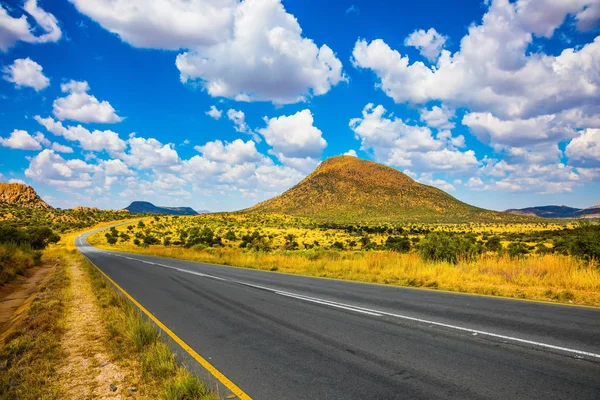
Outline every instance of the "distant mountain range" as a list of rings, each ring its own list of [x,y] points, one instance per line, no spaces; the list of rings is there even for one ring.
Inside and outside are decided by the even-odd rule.
[[[600,218],[600,205],[598,205],[583,209],[564,206],[548,205],[550,206],[545,206],[531,207],[519,209],[511,209],[505,211],[508,213],[527,216],[534,216],[546,218]]]
[[[127,210],[131,213],[146,213],[161,214],[184,215],[196,215],[200,213],[207,213],[210,211],[202,210],[198,212],[193,209],[189,207],[174,207],[156,206],[150,202],[140,201],[133,201],[129,206],[124,209]]]
[[[530,217],[514,215],[483,209],[462,202],[440,189],[419,183],[400,171],[377,163],[350,156],[336,156],[323,161],[314,171],[298,184],[279,196],[258,204],[244,211],[249,212],[271,212],[310,217],[326,221],[341,223],[434,222],[492,222],[529,221]]]

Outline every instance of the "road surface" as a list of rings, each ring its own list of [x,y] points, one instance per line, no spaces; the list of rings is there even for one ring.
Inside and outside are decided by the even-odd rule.
[[[600,399],[600,310],[486,297],[322,279],[99,250],[88,245],[84,236],[77,239],[78,248],[97,266],[191,347],[254,399],[430,399],[434,398],[479,399]]]

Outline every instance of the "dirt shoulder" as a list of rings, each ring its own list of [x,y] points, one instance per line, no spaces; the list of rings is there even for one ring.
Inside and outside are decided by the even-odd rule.
[[[132,371],[121,367],[114,363],[109,351],[106,347],[107,335],[103,325],[100,312],[88,278],[82,268],[81,263],[75,262],[68,266],[67,271],[71,280],[69,308],[67,313],[65,326],[66,330],[62,340],[62,347],[65,354],[64,366],[59,369],[59,379],[62,383],[62,391],[65,399],[84,399],[88,398],[99,399],[115,399],[134,397],[137,391]]]
[[[57,264],[56,260],[51,260],[44,263],[42,266],[33,268],[28,271],[28,277],[21,276],[16,280],[10,283],[3,285],[0,289],[0,343],[3,339],[7,331],[21,319],[27,310],[41,286],[46,283],[53,272]]]

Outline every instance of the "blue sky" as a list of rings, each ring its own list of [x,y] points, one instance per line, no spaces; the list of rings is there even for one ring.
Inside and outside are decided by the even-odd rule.
[[[409,2],[236,0],[52,1],[0,1],[0,180],[30,183],[51,205],[65,208],[81,205],[120,209],[133,200],[148,200],[160,205],[188,205],[197,209],[236,210],[278,194],[302,179],[327,157],[348,153],[394,167],[425,184],[434,185],[471,204],[498,210],[554,203],[585,207],[600,203],[600,5],[594,0],[443,1]]]

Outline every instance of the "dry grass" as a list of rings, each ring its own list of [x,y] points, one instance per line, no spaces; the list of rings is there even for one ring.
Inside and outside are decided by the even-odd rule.
[[[387,251],[350,251],[314,250],[286,252],[282,251],[267,253],[231,248],[222,248],[203,250],[158,246],[140,247],[121,243],[115,246],[109,246],[101,235],[96,235],[89,242],[100,248],[219,264],[289,273],[366,282],[418,287],[530,299],[564,302],[586,305],[600,306],[600,270],[596,264],[582,262],[572,257],[553,254],[549,255],[532,255],[519,259],[485,255],[473,262],[460,262],[456,264],[424,261],[415,253],[403,254]]]
[[[92,287],[100,307],[107,334],[107,344],[116,362],[129,368],[135,369],[139,377],[139,395],[145,398],[162,398],[168,400],[185,400],[200,399],[213,400],[218,398],[197,378],[177,363],[174,355],[152,325],[141,316],[137,310],[125,299],[117,294],[100,273],[90,263],[85,262],[87,274],[91,281]]]
[[[60,342],[65,330],[64,322],[69,279],[66,273],[64,262],[57,266],[53,275],[47,284],[42,287],[26,312],[27,316],[19,321],[12,329],[5,340],[0,351],[0,399],[57,399],[62,398],[59,386],[55,379],[58,367],[64,358],[64,354]]]

